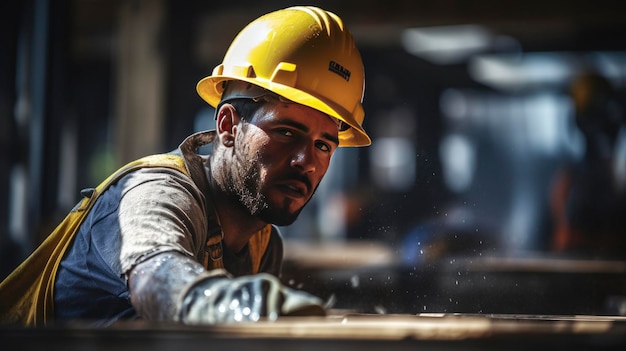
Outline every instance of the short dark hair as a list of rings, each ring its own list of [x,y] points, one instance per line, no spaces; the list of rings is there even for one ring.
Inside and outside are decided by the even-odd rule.
[[[216,114],[224,103],[228,103],[232,105],[238,113],[240,117],[243,121],[248,122],[261,106],[263,106],[266,102],[262,100],[256,101],[252,99],[246,98],[237,98],[239,99],[234,99],[220,102],[216,109]]]

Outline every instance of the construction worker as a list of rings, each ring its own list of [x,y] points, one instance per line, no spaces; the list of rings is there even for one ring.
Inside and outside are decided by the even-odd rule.
[[[578,158],[568,160],[555,174],[550,203],[550,208],[554,225],[551,247],[555,252],[581,257],[613,259],[626,259],[626,237],[624,233],[626,226],[626,145],[626,111],[621,98],[609,79],[594,70],[584,70],[575,76],[568,88],[574,108],[574,122],[584,141],[584,153]]]
[[[33,315],[26,318],[28,324],[46,324],[51,321],[78,320],[91,321],[97,325],[108,325],[117,321],[137,318],[193,324],[208,324],[273,319],[289,315],[326,315],[323,303],[318,297],[285,286],[279,279],[283,250],[282,241],[277,226],[291,225],[311,198],[327,170],[334,151],[341,146],[367,146],[372,142],[363,128],[364,71],[361,57],[352,37],[338,16],[320,8],[299,6],[279,10],[259,17],[244,28],[233,41],[220,65],[196,85],[199,96],[216,109],[216,130],[191,134],[176,151],[167,155],[170,165],[165,166],[163,157],[140,162],[104,187],[84,192],[87,198],[98,196],[52,273],[54,284]],[[210,156],[197,154],[198,147],[212,143]],[[10,322],[20,318],[4,318]]]

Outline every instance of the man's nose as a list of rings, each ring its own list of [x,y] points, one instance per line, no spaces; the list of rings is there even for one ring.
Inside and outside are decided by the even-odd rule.
[[[314,151],[314,146],[307,144],[303,144],[296,148],[291,160],[291,166],[302,169],[305,173],[315,171],[316,167],[316,161]]]

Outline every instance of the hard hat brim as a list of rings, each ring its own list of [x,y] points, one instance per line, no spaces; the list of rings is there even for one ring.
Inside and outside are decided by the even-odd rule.
[[[222,75],[212,75],[204,78],[198,82],[196,89],[201,98],[214,108],[220,103],[223,91],[223,82],[231,80],[235,80],[247,82],[261,87],[294,102],[310,107],[348,124],[351,128],[339,133],[340,147],[357,146],[367,146],[371,144],[371,140],[365,131],[357,121],[358,120],[363,121],[364,112],[360,104],[354,113],[349,112],[337,105],[330,102],[323,101],[316,97],[303,91],[281,84],[267,80],[257,78],[233,77]]]

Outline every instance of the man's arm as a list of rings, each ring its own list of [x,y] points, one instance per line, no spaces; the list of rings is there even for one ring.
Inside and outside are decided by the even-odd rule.
[[[320,299],[302,291],[294,290],[283,285],[277,277],[265,273],[233,278],[224,270],[205,271],[201,264],[180,253],[174,252],[163,252],[135,266],[129,274],[129,286],[132,305],[141,317],[152,320],[177,321],[189,324],[209,324],[254,321],[266,318],[273,320],[279,316],[298,315],[324,316],[325,312]]]
[[[172,251],[162,253],[152,257],[136,265],[128,275],[128,283],[132,305],[141,317],[151,320],[175,320],[180,307],[179,303],[186,288],[199,276],[205,271],[202,265],[194,260],[178,252]]]

